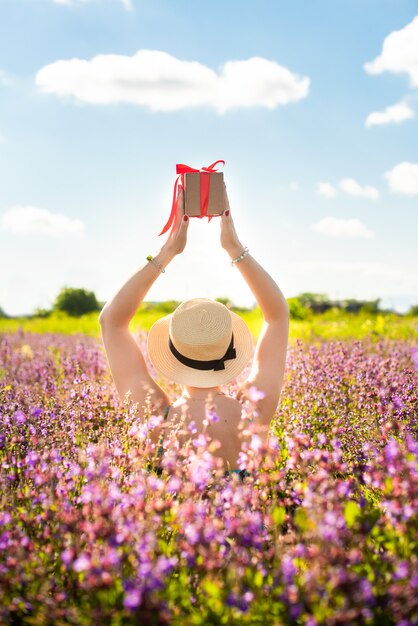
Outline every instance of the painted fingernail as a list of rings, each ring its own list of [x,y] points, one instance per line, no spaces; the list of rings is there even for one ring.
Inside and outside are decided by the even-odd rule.
[[[230,212],[229,210],[226,210],[225,213],[226,216],[228,216]]]
[[[189,219],[187,215],[184,215],[183,219],[185,220],[183,221],[188,221],[188,219]]]

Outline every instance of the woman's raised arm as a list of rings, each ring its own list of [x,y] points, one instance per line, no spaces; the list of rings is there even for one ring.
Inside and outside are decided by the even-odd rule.
[[[289,308],[286,300],[278,285],[262,266],[248,253],[243,259],[236,263],[236,267],[242,275],[254,296],[262,312],[264,321],[257,343],[251,370],[248,379],[241,388],[237,397],[243,400],[247,395],[249,390],[252,386],[257,389],[263,397],[257,400],[258,422],[264,426],[268,426],[272,419],[280,398],[285,369],[289,328]],[[231,259],[239,257],[244,251],[244,247],[241,243],[236,232],[232,218],[225,186],[225,210],[221,217],[221,245],[228,253]]]
[[[128,280],[104,306],[99,316],[102,338],[113,379],[120,398],[124,399],[126,393],[130,390],[132,402],[138,402],[141,409],[144,405],[147,395],[151,392],[151,404],[156,408],[167,406],[170,402],[169,398],[160,386],[153,380],[148,371],[144,357],[139,346],[129,331],[129,324],[149,290],[160,274],[159,266],[165,268],[176,255],[182,252],[186,244],[187,237],[188,219],[184,214],[184,192],[180,188],[177,217],[168,239],[154,258],[156,263],[148,262],[134,274]]]

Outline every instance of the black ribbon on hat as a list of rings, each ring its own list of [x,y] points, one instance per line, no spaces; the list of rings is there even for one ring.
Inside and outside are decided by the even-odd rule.
[[[217,359],[206,361],[202,360],[190,359],[179,352],[175,347],[170,338],[169,339],[169,346],[172,353],[181,363],[190,367],[201,370],[213,370],[217,371],[225,369],[225,360],[236,359],[236,351],[234,347],[234,335],[232,334],[231,341],[223,357]]]

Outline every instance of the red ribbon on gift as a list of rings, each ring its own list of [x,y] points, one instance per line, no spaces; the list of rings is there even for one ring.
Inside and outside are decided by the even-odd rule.
[[[176,172],[178,175],[174,185],[172,208],[168,221],[158,236],[162,235],[170,229],[174,222],[177,214],[178,196],[178,191],[179,183],[181,180],[181,186],[184,190],[184,174],[193,172],[196,173],[200,173],[200,199],[201,215],[195,216],[200,218],[207,216],[209,198],[210,180],[210,173],[217,171],[216,165],[219,163],[225,164],[225,160],[218,160],[207,167],[203,167],[199,170],[184,164],[176,164]],[[208,216],[208,221],[212,220],[212,216]]]

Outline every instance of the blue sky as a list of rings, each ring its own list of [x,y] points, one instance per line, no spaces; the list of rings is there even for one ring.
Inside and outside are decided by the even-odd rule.
[[[30,313],[37,307],[49,307],[63,285],[94,290],[99,300],[107,300],[144,261],[147,254],[155,254],[164,239],[157,237],[170,212],[176,162],[201,167],[224,158],[224,173],[236,227],[243,243],[276,280],[287,298],[304,291],[326,293],[333,298],[382,298],[382,304],[403,311],[418,301],[418,31],[418,5],[411,0],[254,0],[198,2],[167,0],[0,0],[0,306],[11,315]],[[253,296],[219,244],[219,222],[194,219],[190,224],[187,250],[172,262],[147,295],[149,300],[228,296],[237,304],[252,305]]]

